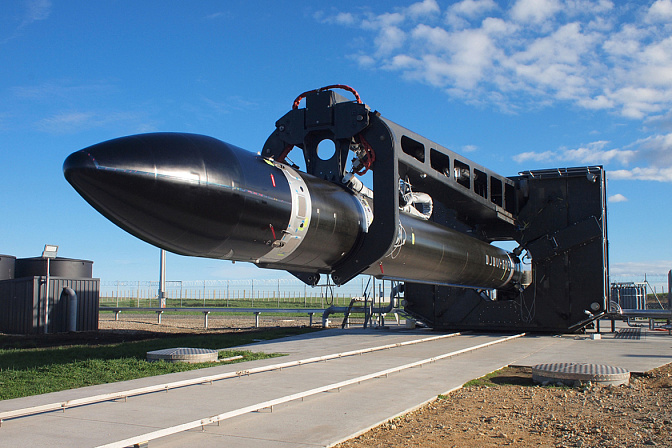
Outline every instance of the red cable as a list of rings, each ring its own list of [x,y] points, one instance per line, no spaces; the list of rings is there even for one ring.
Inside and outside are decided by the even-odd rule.
[[[365,161],[363,162],[363,166],[358,170],[354,173],[361,176],[366,173],[371,167],[375,161],[375,153],[372,147],[365,139],[361,133],[357,135],[359,135],[360,143],[363,147],[365,151],[367,156]]]
[[[355,97],[357,103],[362,104],[361,97],[355,89],[349,86],[341,84],[335,84],[316,89],[310,90],[302,93],[295,99],[292,106],[292,110],[297,110],[301,100],[311,93],[338,88],[351,92]],[[356,171],[356,174],[361,175],[365,174],[372,166],[375,160],[375,153],[370,144],[366,141],[361,133],[359,135],[360,143],[364,148],[367,156],[362,168],[358,171]],[[284,162],[285,158],[293,147],[293,145],[287,145],[277,160],[280,162]]]

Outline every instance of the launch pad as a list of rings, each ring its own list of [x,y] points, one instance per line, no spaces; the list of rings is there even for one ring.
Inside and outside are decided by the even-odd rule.
[[[91,446],[127,447],[147,440],[150,447],[200,446],[297,447],[332,446],[435,400],[438,395],[450,393],[469,381],[507,365],[528,367],[551,363],[594,363],[619,366],[632,372],[645,372],[669,362],[669,337],[665,333],[643,329],[640,340],[621,339],[612,334],[604,334],[602,339],[592,339],[583,335],[543,335],[529,336],[471,332],[462,336],[426,331],[382,331],[333,329],[239,347],[235,349],[288,354],[283,357],[170,374],[4,401],[0,402],[0,435],[7,446],[35,445],[56,447]]]

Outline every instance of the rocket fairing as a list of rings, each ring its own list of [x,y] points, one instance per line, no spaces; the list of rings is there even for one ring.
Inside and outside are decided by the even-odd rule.
[[[97,144],[74,153],[65,160],[63,168],[66,179],[88,203],[118,226],[146,242],[177,254],[254,263],[260,267],[307,273],[328,273],[353,250],[373,219],[371,199],[336,183],[326,181],[216,139],[200,135],[179,133],[157,133],[124,137]],[[399,213],[399,233],[391,251],[363,272],[380,278],[491,289],[503,289],[520,283],[523,273],[517,258],[510,253],[465,234],[403,212]]]

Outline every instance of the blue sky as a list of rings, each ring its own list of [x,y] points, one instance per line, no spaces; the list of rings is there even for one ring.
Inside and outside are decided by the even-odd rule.
[[[129,235],[106,220],[81,199],[62,177],[62,162],[69,153],[104,140],[140,132],[179,131],[209,135],[257,152],[273,129],[275,121],[290,109],[292,100],[303,91],[339,82],[353,86],[370,106],[392,120],[506,176],[524,170],[603,163],[608,172],[608,216],[612,277],[616,280],[641,280],[646,272],[659,285],[672,265],[671,206],[672,174],[672,0],[630,2],[569,0],[366,1],[309,1],[111,1],[8,0],[0,3],[0,180],[3,216],[0,220],[0,253],[24,257],[39,256],[45,243],[60,245],[59,256],[94,260],[94,275],[104,280],[149,280],[158,277],[159,250]],[[168,278],[184,280],[275,277],[279,273],[241,264],[168,255]]]

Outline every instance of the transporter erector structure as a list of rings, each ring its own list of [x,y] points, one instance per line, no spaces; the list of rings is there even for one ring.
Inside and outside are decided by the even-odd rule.
[[[115,224],[146,242],[178,254],[255,263],[258,267],[286,270],[311,286],[317,285],[325,274],[338,286],[361,274],[402,282],[395,292],[403,291],[404,311],[434,328],[547,331],[579,331],[607,310],[608,266],[606,214],[606,176],[601,166],[528,171],[506,178],[382,117],[363,103],[353,88],[337,85],[302,93],[294,102],[291,110],[277,121],[275,129],[257,154],[201,134],[157,133],[124,137],[100,143],[71,154],[63,165],[65,177],[84,199]],[[305,162],[305,173],[287,158],[293,148],[300,148]],[[491,244],[498,241],[517,241],[517,248],[510,253]],[[367,188],[357,175],[372,172],[372,188]],[[333,91],[341,87],[355,94],[354,102]]]

